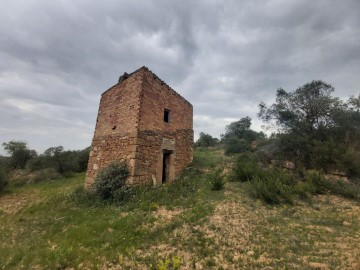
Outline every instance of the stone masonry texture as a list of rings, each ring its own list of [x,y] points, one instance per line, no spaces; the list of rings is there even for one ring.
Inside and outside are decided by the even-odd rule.
[[[143,67],[131,73],[121,76],[118,83],[102,94],[89,159],[85,182],[85,188],[89,188],[95,180],[98,171],[115,161],[126,161],[129,170],[128,185],[136,185],[159,184],[173,181],[192,160],[193,154],[193,106],[147,68]],[[165,110],[168,114],[168,122],[164,118]]]

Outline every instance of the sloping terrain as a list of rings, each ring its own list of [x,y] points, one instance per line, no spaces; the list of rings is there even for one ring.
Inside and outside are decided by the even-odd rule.
[[[324,195],[315,197],[311,203],[298,202],[293,206],[269,206],[248,197],[242,183],[227,183],[224,190],[211,192],[211,185],[208,180],[210,172],[219,164],[226,164],[227,160],[217,152],[197,152],[193,165],[185,173],[181,184],[139,190],[130,201],[122,204],[103,203],[88,196],[82,190],[84,175],[80,174],[71,178],[11,188],[7,193],[0,196],[0,269],[360,269],[360,204],[336,196]]]

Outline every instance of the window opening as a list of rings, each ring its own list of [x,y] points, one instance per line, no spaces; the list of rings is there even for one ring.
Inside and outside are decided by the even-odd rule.
[[[164,109],[164,122],[169,123],[170,119],[170,111],[168,109]]]

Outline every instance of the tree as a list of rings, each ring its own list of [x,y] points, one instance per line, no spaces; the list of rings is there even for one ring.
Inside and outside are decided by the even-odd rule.
[[[196,141],[195,146],[196,147],[212,147],[219,143],[219,140],[216,138],[214,138],[210,135],[203,132],[200,132],[200,136],[198,140]]]
[[[8,178],[7,173],[5,168],[7,163],[5,158],[4,157],[0,155],[0,194],[5,188],[5,187],[8,183]]]
[[[252,142],[256,141],[256,140],[265,138],[265,134],[262,132],[257,132],[251,129],[251,118],[247,116],[248,117],[241,118],[239,121],[233,122],[226,126],[226,130],[224,135],[222,135],[222,141],[225,145],[225,152],[228,154],[233,153],[237,153],[249,151],[252,147],[251,146]]]
[[[58,146],[56,147],[51,147],[46,150],[45,151],[43,155],[42,155],[47,161],[46,167],[51,167],[61,174],[66,176],[67,175],[71,174],[71,173],[79,171],[79,167],[77,159],[77,151],[64,151],[64,150],[63,146]]]
[[[32,158],[36,156],[37,154],[35,150],[31,150],[27,148],[27,143],[24,141],[16,141],[12,141],[3,143],[4,150],[11,156],[9,163],[10,170],[11,169],[21,169],[25,168],[26,163]]]
[[[336,111],[342,108],[344,104],[337,98],[330,96],[334,90],[332,86],[322,81],[313,81],[298,88],[293,92],[287,92],[281,88],[277,89],[276,100],[269,108],[265,103],[261,102],[259,105],[260,109],[259,118],[268,123],[275,120],[276,124],[285,132],[295,132],[302,136],[312,136],[316,130],[323,128],[328,128],[334,125],[333,116]]]
[[[5,142],[1,145],[3,145],[5,151],[11,156],[17,151],[22,150],[26,150],[27,148],[27,142],[23,141],[15,141],[13,140],[7,143]]]
[[[224,139],[234,137],[245,140],[247,142],[251,142],[259,138],[260,137],[264,137],[265,135],[261,132],[257,132],[253,130],[250,129],[251,125],[251,118],[247,116],[245,117],[240,119],[239,121],[233,122],[226,126],[226,131],[224,135],[223,136]]]
[[[264,122],[269,124],[274,123],[277,125],[279,132],[280,145],[279,152],[284,158],[290,158],[308,168],[330,169],[335,168],[346,169],[345,160],[346,153],[351,149],[354,149],[354,142],[359,143],[360,119],[359,106],[360,102],[360,98],[351,97],[346,103],[333,95],[334,89],[331,85],[321,81],[313,81],[298,88],[292,92],[287,92],[281,88],[277,90],[275,102],[269,106],[262,102],[259,105],[260,111],[258,115]],[[352,143],[352,147],[348,146]]]

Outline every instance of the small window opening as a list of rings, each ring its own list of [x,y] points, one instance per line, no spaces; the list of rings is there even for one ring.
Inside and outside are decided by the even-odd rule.
[[[168,109],[164,109],[164,122],[169,123],[170,119],[170,111]]]

